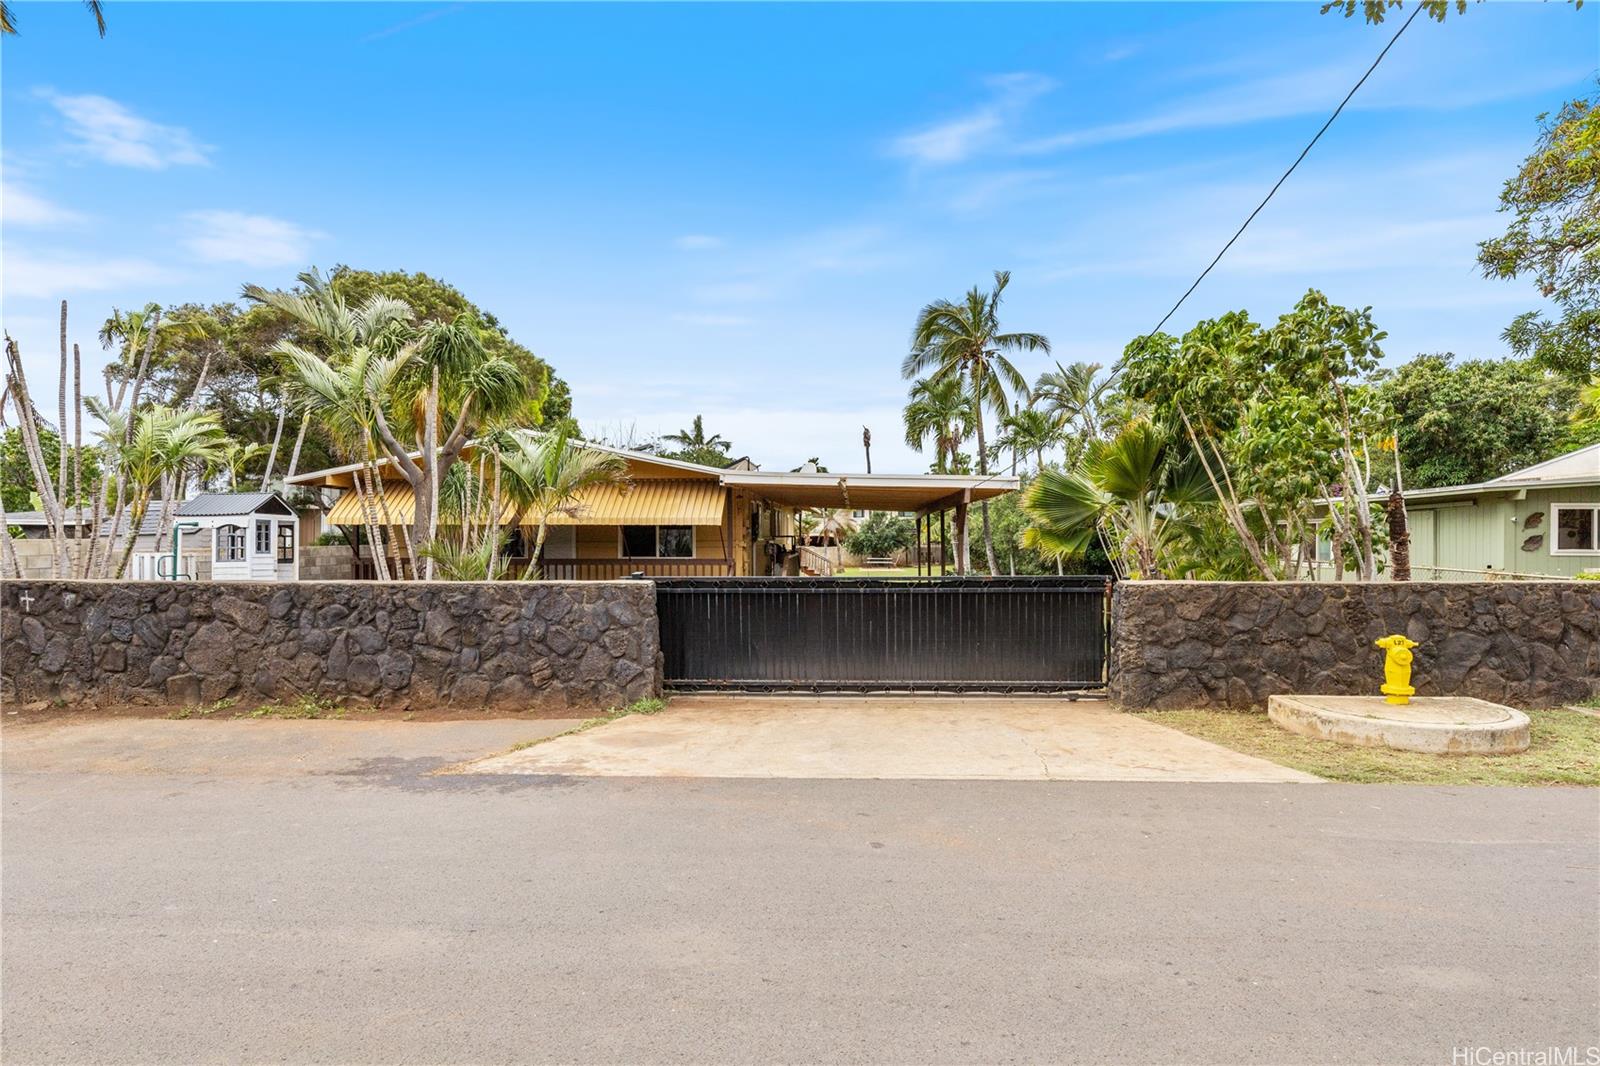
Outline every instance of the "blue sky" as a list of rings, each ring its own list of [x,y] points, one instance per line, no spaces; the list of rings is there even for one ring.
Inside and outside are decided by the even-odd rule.
[[[112,306],[233,298],[245,281],[284,286],[306,265],[423,270],[453,282],[570,380],[585,427],[670,432],[697,414],[771,469],[818,454],[834,469],[860,469],[860,426],[873,428],[875,469],[922,469],[899,439],[900,362],[917,308],[1012,270],[1006,325],[1048,334],[1060,359],[1113,362],[1129,339],[1153,326],[1304,144],[1393,31],[1317,12],[1317,4],[665,5],[111,3],[103,41],[80,4],[14,3],[22,35],[5,40],[0,83],[4,327],[23,344],[38,392],[53,381],[56,301],[67,297],[86,358],[104,361],[93,331]],[[1344,304],[1372,305],[1392,362],[1425,350],[1498,357],[1504,323],[1535,304],[1530,286],[1478,278],[1474,243],[1503,229],[1495,197],[1533,141],[1535,116],[1582,92],[1600,64],[1600,6],[1490,2],[1440,24],[1419,19],[1285,188],[1170,325],[1242,307],[1270,321],[1312,285]]]

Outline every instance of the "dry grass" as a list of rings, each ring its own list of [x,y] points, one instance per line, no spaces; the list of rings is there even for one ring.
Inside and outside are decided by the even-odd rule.
[[[1265,714],[1195,710],[1138,712],[1141,717],[1232,749],[1332,780],[1346,782],[1530,786],[1547,785],[1600,786],[1600,719],[1564,709],[1528,711],[1531,722],[1530,748],[1517,755],[1438,755],[1351,746],[1299,736],[1275,726]]]

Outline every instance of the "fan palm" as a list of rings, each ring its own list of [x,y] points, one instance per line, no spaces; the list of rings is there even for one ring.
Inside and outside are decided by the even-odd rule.
[[[931,443],[935,454],[934,473],[950,473],[960,446],[970,434],[974,419],[973,403],[959,377],[919,379],[911,387],[903,414],[906,444],[918,452]]]
[[[1125,577],[1159,578],[1170,542],[1182,532],[1192,506],[1212,498],[1210,486],[1196,462],[1178,453],[1169,434],[1142,418],[1127,425],[1114,439],[1092,442],[1082,462],[1071,471],[1045,469],[1024,491],[1022,506],[1033,522],[1022,534],[1022,545],[1054,558],[1080,555],[1097,538],[1108,545],[1108,553]]]
[[[988,474],[983,412],[987,406],[1002,417],[1009,412],[1011,394],[1026,394],[1026,380],[1009,359],[1008,354],[1050,350],[1049,340],[1037,333],[1001,332],[998,313],[1010,272],[995,271],[995,287],[986,293],[975,286],[960,304],[940,299],[921,309],[911,339],[911,350],[901,366],[907,380],[927,372],[932,378],[963,380],[973,400],[979,474]],[[983,536],[987,563],[992,574],[998,570],[988,515],[988,502],[981,503],[984,520]]]
[[[117,460],[131,496],[124,551],[115,575],[120,578],[126,569],[155,488],[164,478],[171,477],[190,466],[214,463],[222,458],[228,442],[217,415],[208,411],[178,410],[158,405],[139,412],[128,442],[120,448]]]
[[[621,483],[626,479],[627,463],[621,456],[571,442],[564,430],[538,436],[518,435],[516,446],[503,456],[501,468],[505,495],[518,510],[520,524],[536,526],[535,539],[530,552],[531,560],[523,579],[537,578],[538,560],[547,536],[550,519],[558,515],[576,516],[582,511],[582,492],[592,486]]]

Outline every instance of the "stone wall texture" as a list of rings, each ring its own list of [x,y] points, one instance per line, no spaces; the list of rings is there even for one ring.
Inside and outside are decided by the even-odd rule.
[[[1111,697],[1127,708],[1256,708],[1272,694],[1377,694],[1384,656],[1372,641],[1389,633],[1403,633],[1418,642],[1412,683],[1419,695],[1466,695],[1522,707],[1549,707],[1600,695],[1600,582],[1519,582],[1303,583],[1150,581],[1120,583],[1114,592]]]
[[[659,637],[653,585],[647,582],[411,583],[339,582],[255,583],[46,581],[0,582],[0,695],[10,701],[185,706],[232,698],[242,707],[310,694],[399,708],[434,706],[548,711],[613,707],[660,693]]]

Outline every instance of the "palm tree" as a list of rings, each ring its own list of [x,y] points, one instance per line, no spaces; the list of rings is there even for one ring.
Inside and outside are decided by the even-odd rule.
[[[1102,368],[1098,363],[1075,362],[1067,366],[1057,362],[1054,370],[1042,373],[1037,379],[1032,392],[1034,403],[1052,416],[1061,427],[1076,429],[1086,441],[1099,435],[1098,412],[1100,401],[1113,380],[1111,375],[1096,382],[1096,376]]]
[[[131,497],[123,554],[115,575],[120,578],[126,569],[155,488],[166,478],[174,476],[191,465],[214,463],[221,459],[228,442],[217,415],[209,411],[179,410],[157,405],[139,412],[129,442],[119,449],[118,463]]]
[[[518,435],[516,446],[503,457],[502,468],[505,494],[517,508],[519,525],[535,525],[536,533],[524,579],[537,578],[539,557],[546,539],[550,519],[557,515],[575,516],[582,511],[581,496],[584,490],[597,485],[618,484],[627,478],[627,462],[621,456],[571,442],[564,430],[538,436]]]
[[[9,34],[14,34],[18,33],[14,16],[8,4],[0,2],[0,33]],[[102,3],[98,0],[84,0],[85,5],[94,17],[97,25],[99,36],[104,39],[106,33],[106,24],[104,16]]]
[[[961,443],[970,435],[975,418],[972,400],[958,377],[920,379],[912,385],[903,414],[907,445],[918,452],[931,443],[935,454],[934,473],[950,473]]]
[[[1080,554],[1098,538],[1122,577],[1160,578],[1172,541],[1181,534],[1195,504],[1215,498],[1199,464],[1177,452],[1170,435],[1143,418],[1128,424],[1113,440],[1091,442],[1083,461],[1071,471],[1046,469],[1024,490],[1022,506],[1033,522],[1022,534],[1022,545],[1058,559]]]
[[[499,579],[504,570],[504,564],[498,554],[500,533],[496,531],[471,548],[451,541],[436,540],[422,546],[420,553],[424,558],[436,564],[438,576],[445,581],[486,581]]]
[[[1044,452],[1061,440],[1062,428],[1047,412],[1034,407],[1015,409],[999,421],[1001,435],[994,441],[997,454],[1009,449],[1012,454],[1012,474],[1016,475],[1019,456],[1029,453],[1034,457],[1039,471],[1044,468]]]
[[[258,442],[242,443],[231,439],[223,447],[219,455],[212,463],[207,473],[208,480],[219,475],[226,475],[229,491],[238,492],[239,481],[249,464],[267,451],[266,446]]]
[[[713,434],[709,437],[705,434],[702,415],[697,414],[693,419],[691,428],[664,435],[662,439],[679,445],[685,449],[712,449],[726,453],[731,446],[731,442],[727,441],[719,434]]]
[[[983,409],[989,407],[1002,417],[1009,412],[1011,394],[1027,394],[1026,381],[1008,357],[1008,353],[1050,351],[1049,341],[1041,334],[1020,332],[1005,333],[1000,330],[998,310],[1011,274],[1005,270],[994,272],[995,287],[987,294],[975,286],[960,304],[939,300],[921,309],[911,340],[911,351],[903,360],[902,371],[907,380],[929,371],[932,378],[963,380],[974,401],[974,427],[976,432],[978,473],[988,474]],[[982,503],[985,555],[991,574],[998,571],[986,500]]]

